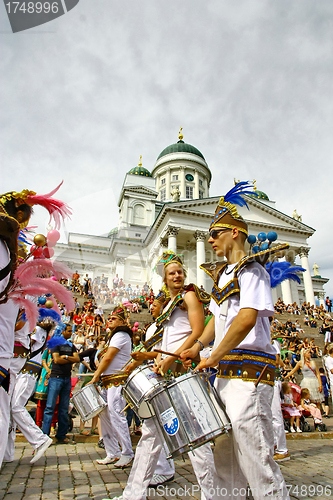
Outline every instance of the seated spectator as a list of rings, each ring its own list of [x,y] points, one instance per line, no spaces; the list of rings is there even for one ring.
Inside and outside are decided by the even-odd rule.
[[[85,343],[85,336],[82,328],[81,327],[76,331],[78,332],[74,335],[73,342],[73,343],[77,351],[79,352],[84,349]]]
[[[316,328],[317,326],[317,321],[315,321],[314,317],[310,317],[309,322],[309,326],[312,328]]]

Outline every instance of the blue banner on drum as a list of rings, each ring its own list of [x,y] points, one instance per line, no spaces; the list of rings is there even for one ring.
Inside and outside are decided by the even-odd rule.
[[[166,433],[170,435],[174,435],[178,432],[179,428],[179,422],[174,409],[175,408],[171,407],[170,408],[164,411],[160,416],[161,422]]]

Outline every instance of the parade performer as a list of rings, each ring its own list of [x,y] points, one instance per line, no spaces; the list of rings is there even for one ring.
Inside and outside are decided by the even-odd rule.
[[[103,439],[107,456],[102,460],[97,460],[97,463],[102,465],[113,464],[118,468],[128,467],[132,462],[134,456],[126,417],[123,411],[126,405],[125,401],[121,394],[121,384],[124,380],[116,375],[130,359],[132,344],[132,337],[133,333],[128,324],[128,316],[127,312],[121,304],[113,309],[109,323],[111,332],[105,348],[98,355],[100,363],[90,383],[94,383],[98,382],[100,378],[105,389],[107,389],[107,402],[108,406],[99,414]]]
[[[26,331],[26,339],[20,337],[21,343],[15,345],[14,356],[25,344],[28,351],[28,359],[24,358],[24,365],[20,370],[16,377],[15,386],[12,393],[10,406],[11,418],[10,430],[4,459],[7,463],[14,460],[16,430],[17,426],[34,450],[30,463],[36,462],[45,452],[52,443],[52,439],[45,435],[37,425],[28,412],[25,406],[29,398],[35,389],[37,379],[41,370],[41,366],[42,351],[45,345],[48,333],[52,327],[52,323],[37,325],[33,333],[29,335],[29,330]],[[13,369],[11,366],[11,374],[13,374]]]
[[[18,263],[18,241],[20,229],[27,227],[32,211],[32,205],[40,205],[47,209],[55,223],[58,228],[60,224],[60,219],[70,215],[70,209],[66,204],[52,197],[62,184],[46,195],[38,195],[34,192],[25,190],[20,193],[13,191],[0,195],[0,435],[6,435],[8,431],[10,397],[8,393],[10,389],[10,361],[13,356],[14,338],[14,332],[16,320],[20,304],[24,300],[24,291],[20,290],[19,297],[12,292],[17,282],[15,275]],[[6,446],[6,440],[0,440],[0,466],[1,466]],[[30,326],[30,330],[34,328],[35,324]],[[37,314],[37,307],[35,313]]]
[[[155,321],[145,327],[145,339],[144,346],[148,349],[162,349],[162,340],[158,333],[155,337],[157,327],[155,320],[159,317],[162,310],[163,305],[166,301],[167,293],[162,289],[157,295],[152,303],[150,311]],[[174,463],[172,459],[167,460],[165,450],[166,444],[165,442],[162,449],[155,468],[154,474],[149,484],[150,487],[156,487],[161,485],[174,479],[175,469]],[[150,352],[136,351],[131,354],[134,361],[126,367],[125,371],[131,373],[136,367],[140,366],[143,362],[155,359],[158,355],[155,351]]]
[[[160,259],[156,267],[161,275],[170,294],[170,300],[163,310],[162,314],[156,320],[157,327],[163,326],[162,343],[163,350],[177,354],[181,353],[185,349],[191,346],[204,327],[204,319],[203,304],[210,296],[192,284],[184,286],[185,272],[180,257],[172,252],[165,252]],[[133,466],[125,489],[120,497],[115,497],[119,500],[145,500],[148,487],[151,481],[163,446],[163,442],[157,429],[156,417],[144,420],[142,428],[142,436],[137,446]],[[215,486],[219,481],[216,472],[210,444],[207,443],[188,454],[201,489],[201,500],[212,500]],[[157,371],[165,374],[179,372],[181,364],[176,363],[177,358],[169,356],[158,361]]]
[[[250,256],[246,255],[245,246],[247,235],[247,224],[239,214],[235,203],[241,206],[248,205],[242,195],[249,193],[250,182],[242,182],[237,184],[220,200],[209,229],[210,236],[208,241],[218,257],[224,257],[227,262],[218,262],[201,266],[213,279],[212,299],[209,307],[213,315],[201,336],[191,349],[185,350],[181,356],[185,359],[194,357],[215,338],[213,350],[210,357],[200,362],[198,369],[218,366],[218,374],[215,382],[215,386],[224,404],[232,425],[232,439],[217,441],[214,455],[217,471],[230,498],[237,500],[245,499],[248,481],[254,500],[272,499],[279,500],[288,500],[289,496],[279,467],[273,459],[274,442],[273,437],[271,404],[273,392],[275,365],[275,355],[271,342],[269,317],[274,314],[270,285],[270,278],[263,265],[274,250],[267,248]],[[275,250],[282,250],[285,245],[278,245]]]

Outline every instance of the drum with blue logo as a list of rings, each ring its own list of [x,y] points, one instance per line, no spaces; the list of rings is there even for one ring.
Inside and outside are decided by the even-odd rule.
[[[174,458],[184,453],[191,451],[205,443],[214,439],[223,434],[227,434],[231,427],[225,408],[216,391],[207,381],[207,377],[199,373],[189,372],[155,389],[149,397],[149,403],[153,408],[164,439],[170,452],[169,458]]]

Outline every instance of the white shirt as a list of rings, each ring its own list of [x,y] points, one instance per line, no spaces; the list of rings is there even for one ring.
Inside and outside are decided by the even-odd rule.
[[[46,339],[47,333],[44,329],[38,326],[36,326],[36,328],[34,332],[31,336],[31,340],[32,340],[36,341],[32,344],[32,349],[31,347],[32,352],[34,352],[41,348],[44,344]],[[42,351],[31,359],[33,360],[33,361],[41,364],[42,360],[43,351]]]
[[[157,328],[157,327],[155,322],[151,324],[147,329],[145,337],[145,341],[149,340],[155,333]],[[161,340],[156,344],[154,345],[153,349],[162,349],[162,340]]]
[[[256,324],[241,343],[236,347],[240,349],[260,350],[259,351],[271,354],[275,354],[271,344],[271,340],[269,316],[274,316],[274,307],[272,299],[270,284],[270,278],[264,267],[255,262],[248,265],[241,270],[238,275],[240,294],[236,294],[229,297],[226,321],[222,338],[223,339],[240,309],[249,308],[257,310],[258,314]],[[233,269],[236,264],[226,266],[227,275],[224,271],[220,279],[218,285],[222,289],[233,277]],[[215,317],[215,331],[218,331],[220,312],[222,305],[218,306],[212,298],[209,308]]]
[[[129,361],[132,347],[131,339],[128,333],[117,331],[112,337],[108,344],[108,347],[114,347],[120,350],[118,351],[109,365],[103,373],[103,375],[109,375],[114,373],[122,369],[125,364]]]
[[[176,307],[170,317],[163,323],[164,331],[162,343],[162,349],[168,352],[173,353],[182,345],[192,332],[191,326],[188,318],[188,314],[186,310],[183,310],[178,307]],[[170,302],[163,311],[164,312],[170,308],[172,301]],[[183,292],[182,296],[185,297],[185,292]]]
[[[325,365],[327,369],[329,376],[330,382],[330,386],[332,392],[333,389],[333,373],[330,371],[333,370],[333,357],[329,355],[329,356],[326,357],[325,361]]]
[[[15,342],[19,343],[27,349],[31,348],[30,347],[30,335],[29,337],[30,330],[28,320],[21,329],[16,331],[15,334],[15,338],[14,336]]]
[[[14,338],[14,332],[17,315],[20,307],[10,299],[5,303],[0,304],[0,358],[13,358]],[[10,255],[6,243],[0,239],[0,270],[7,266],[10,261]],[[4,279],[0,281],[0,293],[6,288],[10,277],[9,273]]]

